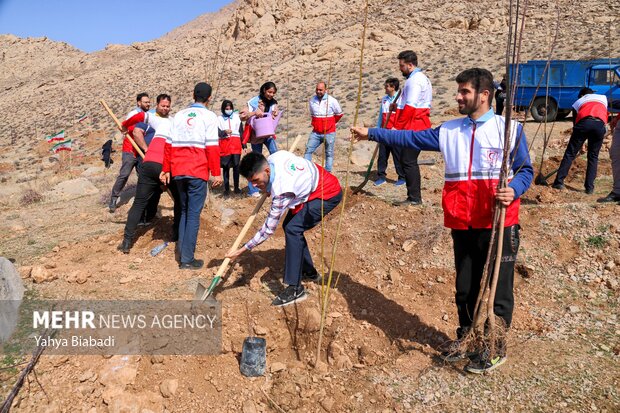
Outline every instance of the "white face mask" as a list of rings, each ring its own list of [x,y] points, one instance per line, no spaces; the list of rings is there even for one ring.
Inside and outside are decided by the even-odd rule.
[[[228,116],[231,116],[233,114],[233,110],[225,110],[225,114]]]

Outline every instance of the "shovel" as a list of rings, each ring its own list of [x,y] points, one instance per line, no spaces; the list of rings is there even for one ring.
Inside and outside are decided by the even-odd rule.
[[[546,175],[542,175],[542,174],[543,173],[539,172],[534,181],[535,185],[542,185],[547,186],[551,185],[547,182],[547,178],[548,179],[558,172],[559,168],[557,168],[553,170],[553,171]]]
[[[353,190],[353,194],[356,194],[362,190],[369,180],[373,165],[375,159],[378,153],[379,148],[379,144],[377,143],[374,150],[369,163],[363,182],[359,185]],[[381,127],[384,128],[389,124],[389,121],[392,114],[391,110],[387,115],[386,120]],[[395,98],[393,102],[397,102],[401,94],[402,90],[399,91]]]
[[[224,274],[231,260],[229,258],[225,258],[218,270],[215,276],[207,288],[199,282],[194,296],[194,300],[205,301],[211,294],[215,288],[221,281]],[[258,201],[252,213],[246,222],[243,228],[230,249],[232,251],[238,249],[240,244],[247,234],[263,204],[269,195],[268,193],[264,193]],[[293,153],[302,136],[298,134],[289,151]]]

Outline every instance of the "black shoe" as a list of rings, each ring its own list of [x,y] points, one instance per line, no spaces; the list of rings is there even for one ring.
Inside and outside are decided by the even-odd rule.
[[[467,364],[464,369],[466,372],[474,374],[481,374],[492,371],[502,365],[507,359],[506,354],[499,354],[494,357],[493,358],[489,357],[488,350],[484,350],[480,355],[476,357]]]
[[[229,189],[225,189],[223,193],[224,196],[226,197],[230,196],[230,191]]]
[[[565,185],[560,183],[554,183],[552,186],[553,189],[562,190],[566,189]]]
[[[320,283],[322,282],[322,276],[318,273],[316,269],[313,268],[312,270],[308,271],[302,271],[302,281],[304,281]]]
[[[620,195],[616,195],[614,192],[610,192],[608,195],[602,198],[597,199],[597,202],[601,203],[616,202],[620,202]]]
[[[138,227],[143,227],[148,226],[152,224],[154,220],[148,220],[150,221],[145,220],[141,220],[138,224]]]
[[[127,239],[123,239],[123,241],[118,245],[117,249],[125,254],[129,254],[131,247],[131,241]]]
[[[307,298],[307,293],[302,285],[296,286],[290,285],[275,298],[272,303],[273,306],[280,307],[286,306],[291,304],[303,301]]]
[[[115,198],[111,198],[111,199],[108,206],[109,207],[109,211],[110,213],[114,213],[117,207],[117,199],[119,198],[113,197]]]
[[[586,194],[590,195],[594,193],[594,189],[586,189],[585,192]]]
[[[204,261],[199,259],[194,259],[192,262],[188,263],[182,263],[179,265],[179,269],[186,269],[197,270],[202,268],[204,264]]]
[[[417,200],[405,199],[407,200],[395,202],[395,205],[398,206],[418,206],[423,204],[422,200]]]
[[[242,192],[240,188],[235,188],[234,190],[234,194],[241,194]]]
[[[463,340],[469,331],[471,327],[459,327],[457,330],[457,339],[452,341],[448,342],[444,349],[440,354],[440,357],[443,361],[453,363],[462,360],[466,358],[470,358],[477,356],[477,352],[469,352],[465,351],[462,347]]]

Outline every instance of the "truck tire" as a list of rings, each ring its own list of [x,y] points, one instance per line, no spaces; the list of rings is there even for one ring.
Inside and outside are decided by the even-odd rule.
[[[544,122],[546,117],[546,121],[551,122],[555,120],[558,113],[558,109],[557,104],[554,99],[548,98],[544,97],[538,97],[534,99],[531,109],[531,114],[534,120],[538,122]]]

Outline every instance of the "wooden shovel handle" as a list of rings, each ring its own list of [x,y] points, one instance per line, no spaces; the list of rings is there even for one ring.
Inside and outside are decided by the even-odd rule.
[[[109,107],[106,102],[102,99],[100,102],[101,104],[112,118],[116,124],[118,129],[122,132],[122,125],[121,123]],[[139,155],[144,159],[144,153],[131,136],[127,133],[125,136],[130,142]]]
[[[264,193],[258,201],[252,213],[246,222],[240,233],[234,242],[230,250],[231,251],[238,249],[240,244],[245,237],[248,231],[252,225],[257,215],[268,196],[268,193]],[[226,269],[230,262],[230,258],[225,258],[218,270],[215,277],[220,277],[225,273]],[[290,148],[289,152],[294,152],[301,138],[301,135],[298,135]]]

